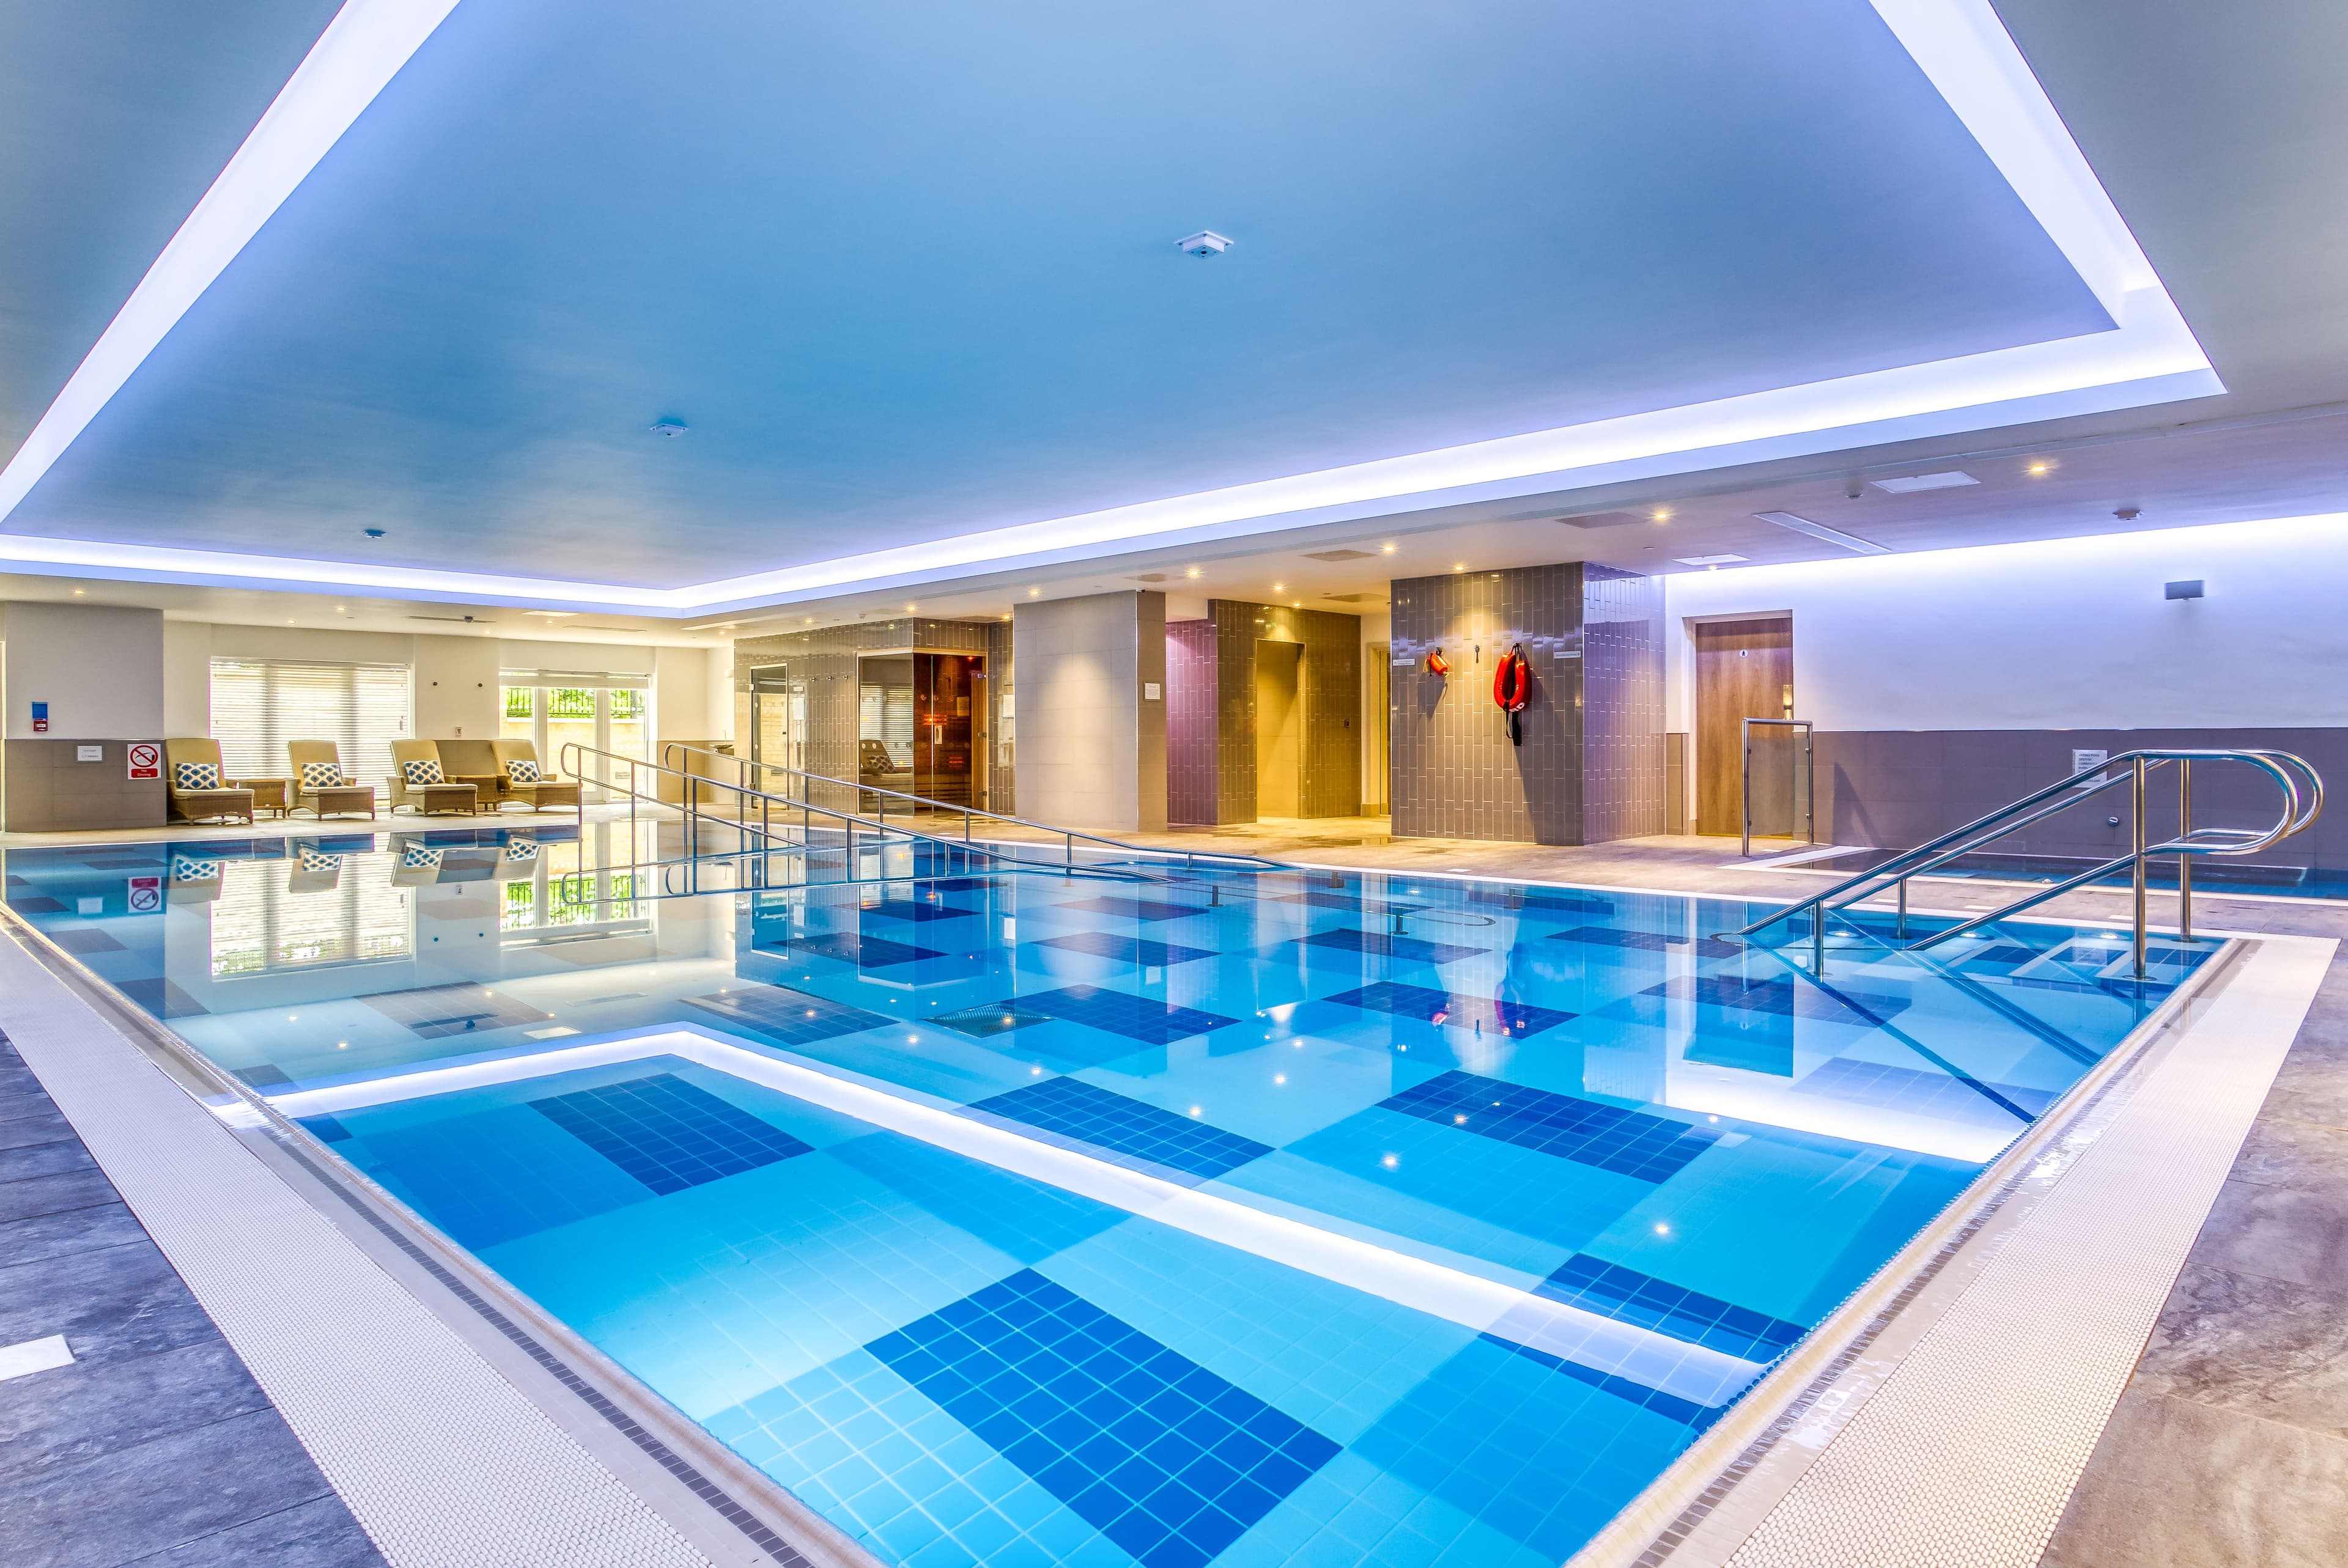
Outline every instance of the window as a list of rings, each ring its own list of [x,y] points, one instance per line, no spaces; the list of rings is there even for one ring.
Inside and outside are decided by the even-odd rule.
[[[647,675],[510,671],[502,671],[500,736],[533,741],[544,768],[568,775],[574,772],[591,785],[604,780],[624,784],[627,770],[590,754],[596,750],[644,761],[654,761],[654,729]],[[566,761],[562,747],[573,743],[583,749]],[[649,793],[654,787],[647,775],[639,784]]]
[[[381,783],[394,773],[389,743],[410,733],[411,674],[407,666],[217,659],[211,665],[211,733],[221,743],[226,772],[230,777],[290,777],[289,741],[323,741],[335,743],[345,771],[361,783]]]

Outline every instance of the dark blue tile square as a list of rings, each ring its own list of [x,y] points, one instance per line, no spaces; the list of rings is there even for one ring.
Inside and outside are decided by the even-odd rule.
[[[845,931],[794,938],[776,950],[792,955],[808,954],[853,965],[861,969],[876,969],[943,958],[943,951],[868,935]]]
[[[1391,982],[1380,982],[1328,998],[1328,1002],[1427,1022],[1526,1038],[1573,1020],[1577,1014],[1507,999],[1491,999]]]
[[[910,922],[922,923],[971,917],[981,912],[945,902],[942,897],[899,898],[893,897],[860,907],[860,914]]]
[[[1380,1102],[1382,1108],[1649,1182],[1663,1183],[1717,1141],[1717,1133],[1677,1121],[1456,1071],[1445,1073]]]
[[[780,986],[742,985],[724,992],[686,999],[689,1004],[789,1044],[811,1043],[893,1024],[891,1019],[808,993]]]
[[[1640,1325],[1676,1338],[1757,1362],[1770,1362],[1802,1337],[1806,1328],[1587,1255],[1575,1255],[1536,1288],[1536,1293],[1602,1316]]]
[[[1479,955],[1488,949],[1431,941],[1416,938],[1341,927],[1292,939],[1296,943],[1312,949],[1388,958],[1408,962],[1440,965]]]
[[[1779,978],[1753,979],[1730,973],[1675,977],[1642,994],[1786,1018],[1798,1018],[1865,1026],[1879,1025],[1910,1006],[1907,997],[1853,992]]]
[[[1238,1020],[1099,987],[1080,985],[1049,992],[1020,996],[1012,999],[1026,1009],[1154,1045],[1161,1045],[1230,1026]]]
[[[1035,945],[1092,955],[1145,967],[1167,967],[1217,956],[1213,950],[1178,946],[1161,941],[1112,932],[1088,932],[1045,938]]]
[[[1210,1180],[1272,1152],[1271,1146],[1073,1078],[1056,1076],[976,1102],[970,1108],[1033,1126],[1158,1165]]]
[[[1086,900],[1064,904],[1057,907],[1073,911],[1148,922],[1183,917],[1205,912],[1210,907],[1203,903],[1191,904],[1144,899],[1117,896],[1105,896]]]
[[[808,1153],[811,1146],[741,1109],[671,1074],[663,1073],[529,1102],[530,1106],[659,1194],[667,1194]]]
[[[927,1340],[919,1323],[872,1342],[867,1348],[1148,1568],[1201,1568],[1340,1450],[1337,1445],[1033,1271],[1022,1271],[932,1315],[950,1324],[970,1345],[963,1362],[984,1362],[1006,1379],[1027,1385],[1016,1402],[1051,1408],[1055,1432],[1072,1416],[1086,1423],[1091,1433],[1073,1448],[1056,1440],[1031,1447],[1043,1430],[1030,1423],[1005,1436],[982,1428],[998,1409],[942,1382],[911,1353]],[[1245,1471],[1213,1457],[1239,1430],[1228,1416],[1210,1444],[1189,1435],[1202,1410],[1230,1409],[1253,1425],[1270,1417],[1283,1456]],[[1143,1373],[1143,1393],[1135,1399],[1126,1376],[1107,1384],[1091,1371],[1070,1371],[1045,1387],[1032,1376],[1037,1364],[1090,1367],[1105,1348],[1117,1367]],[[1207,1407],[1184,1393],[1178,1399],[1186,1415],[1178,1432],[1157,1412],[1166,1393],[1198,1386],[1201,1375],[1215,1386]],[[1071,1457],[1031,1462],[1045,1452]]]

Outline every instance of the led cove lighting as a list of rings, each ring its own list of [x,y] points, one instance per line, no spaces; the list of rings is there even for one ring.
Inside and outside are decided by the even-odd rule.
[[[387,594],[680,616],[939,580],[973,568],[1077,559],[1141,538],[1220,539],[1387,515],[1396,509],[1498,499],[2209,395],[2226,390],[1987,0],[1872,0],[1873,6],[2116,323],[2106,331],[1475,443],[669,589],[11,535],[0,538],[0,569],[249,587],[354,586]],[[349,0],[0,477],[0,518],[4,519],[453,7],[454,0]]]

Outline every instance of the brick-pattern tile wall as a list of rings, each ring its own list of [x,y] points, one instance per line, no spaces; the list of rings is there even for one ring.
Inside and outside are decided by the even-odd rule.
[[[1392,590],[1390,784],[1395,835],[1570,845],[1662,829],[1663,785],[1661,585],[1637,575],[1567,564],[1398,580]],[[1533,692],[1519,719],[1523,741],[1513,746],[1491,690],[1498,663],[1513,649],[1522,649],[1531,670]],[[1440,646],[1451,667],[1447,677],[1428,673],[1425,660]]]
[[[1218,815],[1216,639],[1214,623],[1209,620],[1169,622],[1167,628],[1167,689],[1169,821],[1180,825],[1214,825],[1221,820]]]
[[[1583,566],[1582,843],[1598,843],[1666,832],[1668,770],[1664,739],[1663,594],[1661,579],[1588,563]]]

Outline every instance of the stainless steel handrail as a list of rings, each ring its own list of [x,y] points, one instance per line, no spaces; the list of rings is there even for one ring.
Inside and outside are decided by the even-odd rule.
[[[849,849],[853,850],[856,827],[926,843],[948,851],[973,855],[1007,866],[1032,870],[1051,863],[1007,852],[997,841],[959,840],[767,792],[710,775],[697,774],[576,742],[565,743],[558,755],[563,766],[582,777],[575,759],[590,756],[627,766],[627,782],[623,786],[605,781],[605,788],[624,788],[629,797],[632,832],[639,799],[664,804],[655,794],[637,788],[637,770],[682,781],[680,794],[688,835],[697,836],[699,812],[694,784],[729,791],[759,805],[756,820],[747,815],[717,818],[727,825],[756,832],[770,842],[775,840],[774,815],[778,807],[787,822],[793,812],[800,814],[803,841],[812,833],[812,815],[841,824]],[[1112,862],[1075,860],[1072,844],[1065,848],[1061,870],[1166,884],[1177,879]],[[1076,835],[1140,857],[1177,855],[1079,834]],[[1248,863],[1246,869],[1292,870],[1278,863],[1249,857],[1221,857]],[[1193,869],[1212,869],[1200,866],[1186,853]]]
[[[958,803],[945,802],[868,784],[715,751],[678,741],[662,745],[663,766],[672,755],[700,756],[734,764],[738,770],[757,769],[861,792],[880,798],[882,804],[876,819],[885,822],[885,800],[897,799],[938,811],[963,814],[965,842],[973,842],[973,818],[982,818],[1059,836],[1064,840],[1064,862],[1073,866],[1073,847],[1077,840],[1130,854],[1179,858],[1193,866],[1204,860],[1263,869],[1289,869],[1284,864],[1256,856],[1224,852],[1151,848],[1053,825],[1039,823]],[[690,775],[721,783],[711,775]]]
[[[864,828],[884,838],[891,835],[987,858],[1032,867],[1036,863],[1003,854],[986,846],[959,841],[759,791],[724,780],[690,774],[667,766],[576,742],[564,743],[558,754],[562,765],[577,776],[583,776],[575,764],[581,756],[625,764],[628,783],[617,785],[606,774],[602,787],[623,789],[629,797],[631,827],[635,824],[638,799],[663,804],[656,794],[637,788],[637,770],[731,791],[760,801],[761,815],[755,822],[747,815],[720,819],[728,825],[773,842],[778,839],[773,825],[774,808],[782,807],[787,821],[792,812],[800,815],[801,843],[810,843],[814,817],[820,816],[841,825],[845,851],[854,853],[856,828]],[[696,812],[688,796],[684,808],[690,834],[695,830]]]
[[[2156,856],[2174,856],[2179,863],[2180,935],[2190,938],[2191,856],[2253,854],[2306,830],[2319,817],[2325,799],[2321,777],[2304,759],[2276,749],[2151,749],[2134,750],[2108,759],[1835,885],[1812,897],[1788,905],[1732,933],[1743,938],[1807,912],[1810,917],[1814,972],[1824,974],[1826,922],[1830,916],[1888,892],[1898,896],[1894,946],[1902,951],[1930,947],[2003,919],[2127,868],[2133,872],[2135,969],[2139,979],[2147,974],[2147,863]],[[2133,808],[2132,844],[2127,853],[1977,917],[1905,943],[1908,883],[2008,835],[2125,784],[2130,787]],[[2273,825],[2261,830],[2192,826],[2192,767],[2195,763],[2236,762],[2257,767],[2277,783],[2284,807]],[[2147,842],[2147,787],[2150,773],[2171,763],[2179,764],[2178,835],[2157,844]]]
[[[1815,739],[1812,721],[1786,718],[1746,718],[1742,722],[1742,765],[1740,794],[1743,857],[1751,857],[1752,826],[1752,728],[1756,725],[1798,728],[1805,732],[1805,812],[1808,845],[1816,846]]]

